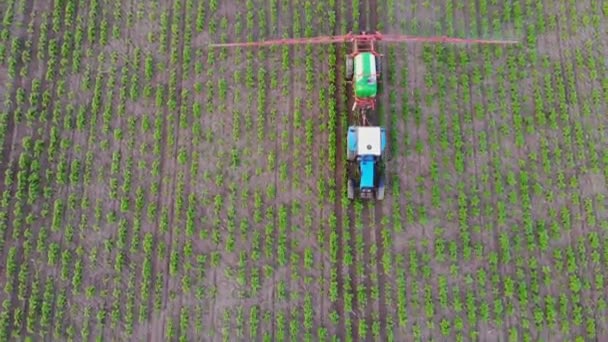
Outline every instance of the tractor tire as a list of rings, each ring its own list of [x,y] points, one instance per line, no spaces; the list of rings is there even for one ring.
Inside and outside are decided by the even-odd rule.
[[[387,145],[385,149],[382,153],[381,156],[382,161],[389,161],[391,160],[391,156],[388,144],[388,140],[387,143]]]
[[[377,200],[382,201],[384,198],[384,192],[385,188],[383,184],[382,186],[378,187],[376,197]]]
[[[382,58],[379,56],[377,56],[376,59],[376,77],[379,82],[381,80],[382,72]]]
[[[376,194],[376,199],[381,201],[382,200],[384,199],[385,183],[383,175],[380,179],[378,189],[377,187]]]
[[[347,182],[347,193],[348,199],[354,199],[354,184],[353,180],[349,178]]]
[[[350,161],[355,161],[356,157],[356,151],[353,151],[347,148],[347,160]]]
[[[347,81],[352,81],[354,72],[354,61],[352,57],[348,55],[346,55],[345,58],[345,69],[346,67],[345,73],[345,77]]]

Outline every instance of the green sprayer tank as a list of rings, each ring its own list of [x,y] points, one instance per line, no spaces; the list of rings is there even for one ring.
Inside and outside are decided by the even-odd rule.
[[[376,64],[376,58],[371,52],[364,52],[355,56],[354,61],[354,72],[355,92],[355,96],[359,98],[372,98],[376,97],[377,93]]]

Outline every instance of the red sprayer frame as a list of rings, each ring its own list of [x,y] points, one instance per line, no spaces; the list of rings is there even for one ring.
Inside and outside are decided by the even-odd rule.
[[[349,42],[353,44],[352,52],[347,55],[353,57],[362,52],[369,52],[378,57],[383,56],[375,50],[375,42],[380,41],[390,43],[410,42],[425,43],[423,42],[434,43],[465,44],[517,44],[517,41],[509,40],[494,40],[476,39],[454,38],[445,36],[425,37],[413,36],[394,34],[383,34],[377,31],[372,33],[362,32],[358,34],[349,33],[345,35],[331,36],[322,36],[307,38],[289,38],[255,42],[228,43],[212,44],[209,47],[259,47],[275,45],[317,44],[326,44],[345,43]],[[355,97],[355,105],[364,108],[368,108],[375,109],[375,99],[359,99]]]

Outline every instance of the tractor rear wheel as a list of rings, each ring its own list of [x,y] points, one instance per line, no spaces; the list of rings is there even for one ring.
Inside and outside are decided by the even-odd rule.
[[[376,74],[377,80],[380,80],[382,75],[382,58],[379,56],[377,56],[376,59]]]
[[[385,190],[384,186],[382,186],[377,189],[376,199],[380,201],[384,199],[384,190]]]
[[[354,69],[354,61],[352,57],[348,55],[346,55],[345,58],[345,69],[346,67],[345,76],[347,81],[351,81],[353,79]]]
[[[376,191],[376,199],[379,200],[383,200],[384,198],[385,183],[384,176],[381,176],[378,187]]]
[[[385,147],[385,150],[381,152],[381,160],[386,161],[390,161],[391,159],[388,143]]]
[[[348,199],[354,199],[354,185],[353,180],[349,178],[347,182],[347,193]]]

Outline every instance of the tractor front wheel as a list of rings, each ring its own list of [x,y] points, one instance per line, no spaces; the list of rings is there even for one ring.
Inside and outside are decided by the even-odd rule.
[[[354,61],[352,57],[348,55],[346,55],[345,60],[345,67],[346,69],[345,73],[345,77],[347,81],[352,81],[354,72]]]
[[[348,147],[347,150],[347,160],[352,162],[356,160],[356,151],[350,150]]]

